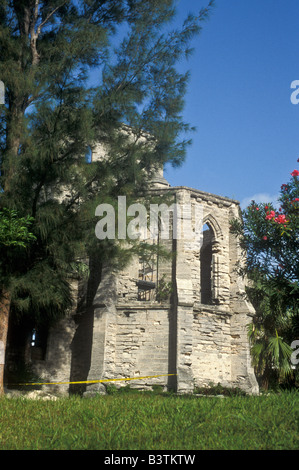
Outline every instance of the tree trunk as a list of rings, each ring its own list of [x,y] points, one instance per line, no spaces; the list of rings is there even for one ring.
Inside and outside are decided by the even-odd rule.
[[[9,320],[10,302],[10,294],[4,290],[0,298],[0,396],[4,394],[4,369],[5,355],[7,339],[8,325]]]
[[[9,193],[11,190],[11,181],[15,175],[16,171],[17,162],[19,149],[21,141],[21,136],[24,116],[24,112],[23,112],[19,103],[16,103],[17,100],[9,103],[9,113],[7,118],[6,127],[6,147],[3,153],[2,163],[1,168],[2,176],[4,176],[4,187],[5,193]]]
[[[266,374],[264,374],[262,378],[262,388],[264,391],[268,391],[269,385],[269,376]]]

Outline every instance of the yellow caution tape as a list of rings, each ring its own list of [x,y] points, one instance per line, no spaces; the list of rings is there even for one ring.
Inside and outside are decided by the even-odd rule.
[[[153,378],[169,376],[175,376],[178,374],[165,374],[161,375],[147,376],[142,377],[124,378],[113,379],[95,380],[84,381],[68,382],[53,382],[47,383],[43,382],[37,383],[29,382],[31,383],[21,383],[17,385],[20,385],[24,386],[41,385],[53,385],[74,384],[89,384],[98,383],[111,382],[122,381],[137,380],[141,380],[149,378]]]

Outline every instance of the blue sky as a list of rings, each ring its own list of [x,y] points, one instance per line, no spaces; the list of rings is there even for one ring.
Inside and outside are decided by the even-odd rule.
[[[281,184],[289,180],[291,171],[298,167],[299,148],[298,144],[299,116],[299,105],[291,104],[291,82],[299,79],[298,47],[299,43],[299,0],[216,0],[216,4],[210,19],[204,23],[202,32],[193,43],[195,51],[184,68],[191,73],[184,113],[184,120],[197,128],[192,137],[193,144],[188,150],[185,164],[178,169],[166,168],[165,176],[172,186],[183,185],[239,200],[243,206],[253,198],[260,202],[273,201],[279,192]],[[190,12],[197,13],[201,7],[206,6],[209,0],[178,0],[178,22]]]

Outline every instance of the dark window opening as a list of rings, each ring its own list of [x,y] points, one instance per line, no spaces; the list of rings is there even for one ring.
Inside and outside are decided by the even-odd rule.
[[[139,263],[139,274],[137,283],[138,289],[138,301],[149,301],[154,300],[156,285],[156,276],[157,272],[155,260],[151,259],[147,260],[140,258]]]
[[[32,330],[31,337],[31,344],[30,342],[31,350],[31,360],[45,360],[46,356],[47,343],[48,337],[48,329],[45,327],[37,327]]]
[[[212,230],[207,224],[203,228],[203,240],[201,249],[200,254],[200,264],[201,286],[201,303],[204,304],[208,304],[208,305],[213,303],[212,287],[213,275],[213,252],[212,248],[214,235]]]

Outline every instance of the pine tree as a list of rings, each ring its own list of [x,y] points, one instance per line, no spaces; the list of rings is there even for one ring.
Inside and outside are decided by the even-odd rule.
[[[0,207],[15,210],[19,217],[32,217],[32,232],[35,238],[19,257],[10,273],[9,286],[10,310],[33,317],[37,321],[55,319],[70,307],[72,301],[70,280],[81,265],[79,260],[96,253],[100,263],[105,259],[125,262],[129,254],[121,245],[109,240],[99,241],[94,237],[95,209],[100,202],[115,204],[118,195],[125,195],[133,201],[147,188],[148,179],[154,169],[168,162],[179,166],[183,161],[189,140],[185,137],[191,129],[181,117],[188,78],[188,74],[177,72],[178,61],[189,54],[191,39],[201,31],[201,22],[206,19],[213,5],[213,0],[195,16],[190,14],[180,29],[172,31],[171,22],[175,17],[174,0],[0,0],[0,79],[5,85],[5,105],[0,106],[1,197]],[[86,150],[98,143],[105,149],[106,158],[91,164],[86,163]],[[88,85],[92,69],[99,74],[96,86]],[[2,309],[0,316],[4,316],[9,309]]]

